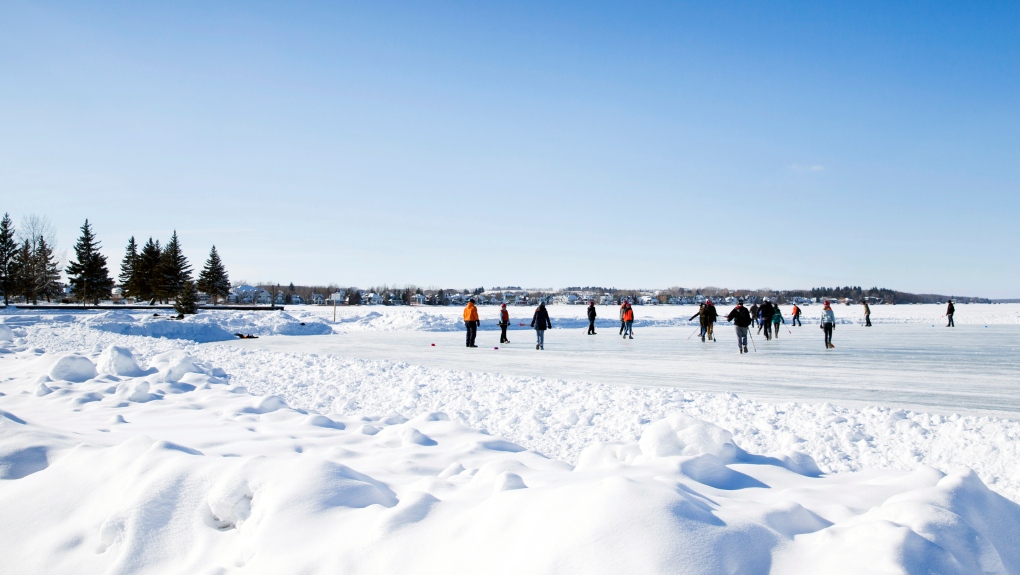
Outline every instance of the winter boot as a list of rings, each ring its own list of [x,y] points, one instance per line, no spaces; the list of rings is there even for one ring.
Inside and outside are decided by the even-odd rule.
[[[748,349],[746,345],[744,346],[743,347],[743,353],[748,353]]]

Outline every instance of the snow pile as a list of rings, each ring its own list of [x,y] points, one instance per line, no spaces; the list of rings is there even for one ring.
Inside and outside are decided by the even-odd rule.
[[[171,316],[140,314],[123,311],[104,312],[84,317],[84,323],[92,328],[113,333],[157,338],[184,339],[202,343],[234,339],[236,334],[261,336],[270,335],[323,335],[333,333],[332,328],[319,318],[309,318],[303,321],[283,311],[245,312],[220,310],[204,311],[194,315],[189,315],[178,321]]]
[[[220,371],[179,348],[155,355],[136,376],[96,372],[133,370],[139,355],[129,348],[108,348],[71,355],[25,351],[0,357],[7,379],[0,383],[0,531],[6,569],[16,573],[201,572],[358,573],[850,573],[873,572],[1020,573],[1020,506],[990,491],[973,472],[944,473],[929,467],[824,475],[803,453],[755,454],[743,450],[730,432],[679,410],[645,426],[637,439],[591,444],[583,450],[576,468],[454,421],[443,412],[420,412],[417,416],[315,413],[291,407],[280,396],[252,396]],[[81,380],[93,360],[102,367],[80,382],[47,377],[61,361],[76,367],[64,371]],[[46,380],[50,394],[35,394],[39,380]]]
[[[462,317],[458,314],[445,314],[433,313],[422,308],[348,308],[338,315],[336,330],[339,334],[361,331],[431,331],[438,332],[462,330],[464,325]]]

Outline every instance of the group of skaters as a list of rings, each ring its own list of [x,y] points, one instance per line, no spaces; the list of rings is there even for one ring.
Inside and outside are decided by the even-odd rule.
[[[763,334],[767,341],[778,337],[781,324],[785,325],[786,321],[779,307],[766,296],[760,306],[753,302],[750,308],[744,307],[742,297],[724,319],[734,324],[740,353],[748,353],[749,330],[757,325],[759,335]],[[701,341],[716,341],[714,334],[714,325],[720,317],[711,298],[700,305],[698,312],[690,317],[688,321],[699,318]],[[540,303],[533,314],[531,325],[536,331],[537,337],[536,350],[544,350],[544,332],[552,327],[550,318],[544,303]],[[480,320],[474,298],[470,299],[465,308],[463,315],[467,333],[467,347],[477,347],[475,341]],[[833,349],[832,337],[836,322],[830,301],[825,299],[818,326],[823,330],[826,349]],[[619,309],[620,329],[619,334],[625,339],[633,339],[634,311],[630,302],[624,299]],[[506,303],[500,305],[499,324],[501,329],[500,344],[509,343],[507,332],[510,318]],[[589,301],[587,316],[589,323],[587,335],[596,335],[595,326],[597,315],[594,301]],[[791,325],[802,326],[802,311],[796,303],[791,310]],[[950,299],[947,310],[948,327],[954,327],[953,318],[955,307]],[[865,327],[871,327],[870,306],[863,300]]]

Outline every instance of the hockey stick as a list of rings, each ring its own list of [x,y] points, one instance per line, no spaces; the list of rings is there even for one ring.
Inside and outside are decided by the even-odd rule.
[[[700,326],[699,328],[695,328],[697,329],[688,337],[686,341],[689,341],[693,336],[694,335],[700,331]]]
[[[749,331],[748,335],[752,343],[752,346],[755,352],[756,352],[756,347],[754,343],[753,336],[752,337]]]

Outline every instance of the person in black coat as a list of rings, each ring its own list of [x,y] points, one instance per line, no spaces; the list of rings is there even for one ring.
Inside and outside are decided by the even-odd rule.
[[[738,299],[738,304],[726,317],[727,321],[733,322],[735,326],[738,339],[738,347],[741,353],[748,353],[747,345],[748,329],[752,321],[752,316],[747,309],[743,307],[742,301]]]
[[[947,327],[955,327],[953,319],[953,315],[955,312],[955,307],[951,299],[950,301],[949,299],[946,315],[948,318],[948,322]]]
[[[749,309],[751,318],[751,326],[754,327],[757,321],[759,308],[757,304],[753,303]]]
[[[595,335],[595,322],[597,315],[595,306],[593,301],[590,301],[587,311],[587,315],[589,322],[588,335]]]
[[[537,336],[536,350],[544,350],[544,331],[547,329],[551,329],[551,322],[544,303],[540,303],[533,316],[531,327],[535,328]]]
[[[766,340],[771,340],[772,336],[771,328],[772,326],[772,318],[775,312],[775,309],[769,298],[765,298],[764,302],[759,309],[759,318],[760,324],[759,333],[763,327]]]

